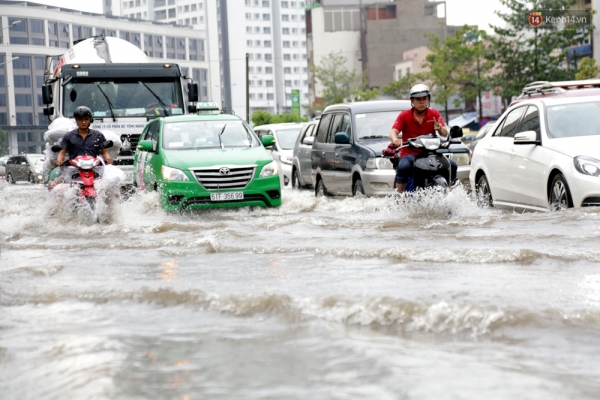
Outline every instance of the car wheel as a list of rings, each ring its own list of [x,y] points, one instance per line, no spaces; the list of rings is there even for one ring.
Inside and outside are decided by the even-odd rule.
[[[568,186],[565,179],[563,175],[559,173],[553,179],[550,187],[549,194],[549,207],[551,211],[557,211],[566,209],[571,207],[571,198]]]
[[[298,171],[295,167],[292,173],[292,189],[301,189],[300,181],[299,178]]]
[[[480,207],[493,207],[493,201],[489,183],[485,174],[482,174],[477,181],[476,187],[477,205]]]
[[[316,184],[315,191],[315,196],[318,197],[324,197],[328,196],[328,193],[326,188],[324,184],[322,179],[318,179],[317,186]]]
[[[30,172],[28,176],[28,182],[32,184],[35,184],[35,179],[32,173]]]
[[[364,188],[361,179],[357,179],[354,184],[352,190],[353,197],[354,196],[364,196],[365,194]]]
[[[11,173],[9,173],[6,175],[6,179],[9,184],[14,184],[16,183]]]

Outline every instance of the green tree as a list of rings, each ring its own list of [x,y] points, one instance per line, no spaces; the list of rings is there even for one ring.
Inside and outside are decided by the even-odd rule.
[[[345,66],[347,59],[340,53],[331,53],[322,59],[319,65],[309,65],[309,69],[314,76],[317,82],[322,85],[323,89],[322,94],[322,106],[325,107],[331,104],[341,103],[353,99],[358,90],[364,90],[363,78],[362,75],[353,70],[349,71]]]
[[[300,122],[305,122],[309,119],[306,117],[301,117],[294,114],[289,113],[278,115],[274,115],[266,111],[258,110],[251,115],[251,119],[253,123],[253,126],[258,126],[277,123]]]
[[[352,101],[368,101],[378,99],[380,95],[379,89],[375,88],[371,89],[365,88],[364,90],[358,89],[353,93],[352,97]]]
[[[536,81],[556,81],[574,79],[574,68],[565,68],[567,49],[571,44],[589,35],[593,27],[589,25],[567,25],[563,30],[556,24],[543,23],[538,28],[533,28],[528,21],[529,12],[542,9],[543,21],[547,16],[560,17],[564,16],[571,6],[575,4],[576,0],[501,0],[502,4],[510,11],[506,13],[495,11],[506,23],[506,27],[492,26],[496,35],[490,38],[492,44],[489,48],[489,57],[495,61],[500,72],[494,76],[494,84],[501,88],[501,95],[506,98],[520,94],[522,89],[526,84]]]
[[[0,130],[0,156],[8,154],[8,136],[7,132],[1,129]]]
[[[594,58],[585,58],[579,63],[577,72],[575,75],[575,79],[579,80],[583,80],[597,78],[600,71],[598,67]]]
[[[427,80],[427,74],[419,73],[412,74],[408,73],[397,80],[387,85],[382,88],[382,93],[393,96],[397,99],[407,99],[409,96],[410,88],[416,84],[424,82]]]

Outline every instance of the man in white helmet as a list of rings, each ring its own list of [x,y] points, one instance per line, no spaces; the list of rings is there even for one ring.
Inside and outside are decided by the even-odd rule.
[[[423,84],[417,84],[412,87],[410,91],[410,96],[412,107],[411,109],[402,111],[397,118],[393,126],[389,136],[391,141],[397,146],[401,146],[403,141],[423,135],[432,134],[438,131],[440,135],[444,137],[448,135],[448,131],[442,117],[438,111],[429,107],[431,98],[429,88]],[[401,158],[398,166],[395,180],[397,192],[401,193],[405,191],[408,184],[409,178],[413,176],[413,165],[417,156],[421,151],[418,149],[403,147],[400,154]],[[451,179],[453,183],[456,179],[457,164],[454,161],[450,160],[451,164],[452,175]]]

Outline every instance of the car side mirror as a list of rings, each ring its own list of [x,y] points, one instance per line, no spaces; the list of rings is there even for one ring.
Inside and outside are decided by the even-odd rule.
[[[540,142],[537,137],[537,133],[534,131],[524,131],[526,132],[521,132],[516,134],[514,137],[513,142],[516,146],[517,144],[521,145],[525,145],[532,144],[536,145],[541,143]]]
[[[463,132],[461,128],[458,126],[454,126],[450,128],[450,137],[453,138],[459,138],[463,136]]]
[[[197,102],[198,100],[198,84],[196,83],[188,83],[188,101],[191,102]]]
[[[314,141],[314,137],[312,136],[308,136],[310,137],[306,137],[302,140],[302,144],[309,145],[307,146],[312,146],[312,145]]]
[[[60,152],[62,149],[63,148],[59,145],[53,145],[51,148],[52,152]]]
[[[112,140],[109,140],[105,142],[104,143],[102,147],[104,149],[110,148],[113,147],[114,144]]]
[[[52,106],[48,107],[43,109],[43,114],[46,116],[50,116],[54,115],[54,107]]]
[[[154,152],[154,146],[152,141],[150,140],[143,140],[139,142],[137,146],[137,149],[141,151]]]
[[[273,146],[274,145],[276,141],[273,135],[265,135],[261,137],[261,139],[262,145],[265,147]]]
[[[50,104],[54,101],[53,100],[52,86],[48,84],[44,84],[42,87],[42,99],[44,104]]]
[[[188,107],[188,113],[193,114],[197,112],[197,106],[194,104],[188,104],[187,109]]]
[[[335,134],[334,140],[336,144],[348,144],[350,143],[350,139],[346,132],[339,132]]]

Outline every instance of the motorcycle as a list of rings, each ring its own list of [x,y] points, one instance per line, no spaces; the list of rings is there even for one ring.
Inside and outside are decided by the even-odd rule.
[[[433,134],[423,135],[416,138],[412,138],[405,142],[400,147],[409,147],[422,150],[420,154],[417,156],[413,166],[414,177],[410,178],[406,191],[411,192],[420,189],[432,188],[436,187],[445,191],[449,188],[451,181],[451,165],[449,160],[441,153],[437,151],[440,149],[446,149],[452,144],[461,144],[459,139],[463,135],[461,127],[455,126],[450,129],[449,138],[445,140]]]
[[[65,178],[65,182],[70,183],[71,187],[76,186],[79,188],[78,193],[79,204],[88,204],[92,211],[95,209],[97,196],[96,188],[94,186],[95,181],[100,178],[99,173],[93,169],[104,164],[102,159],[87,155],[83,155],[69,160],[69,164],[76,169],[68,167]],[[102,150],[113,146],[113,141],[106,141],[101,147]],[[59,145],[55,145],[50,149],[56,153],[63,149]]]

